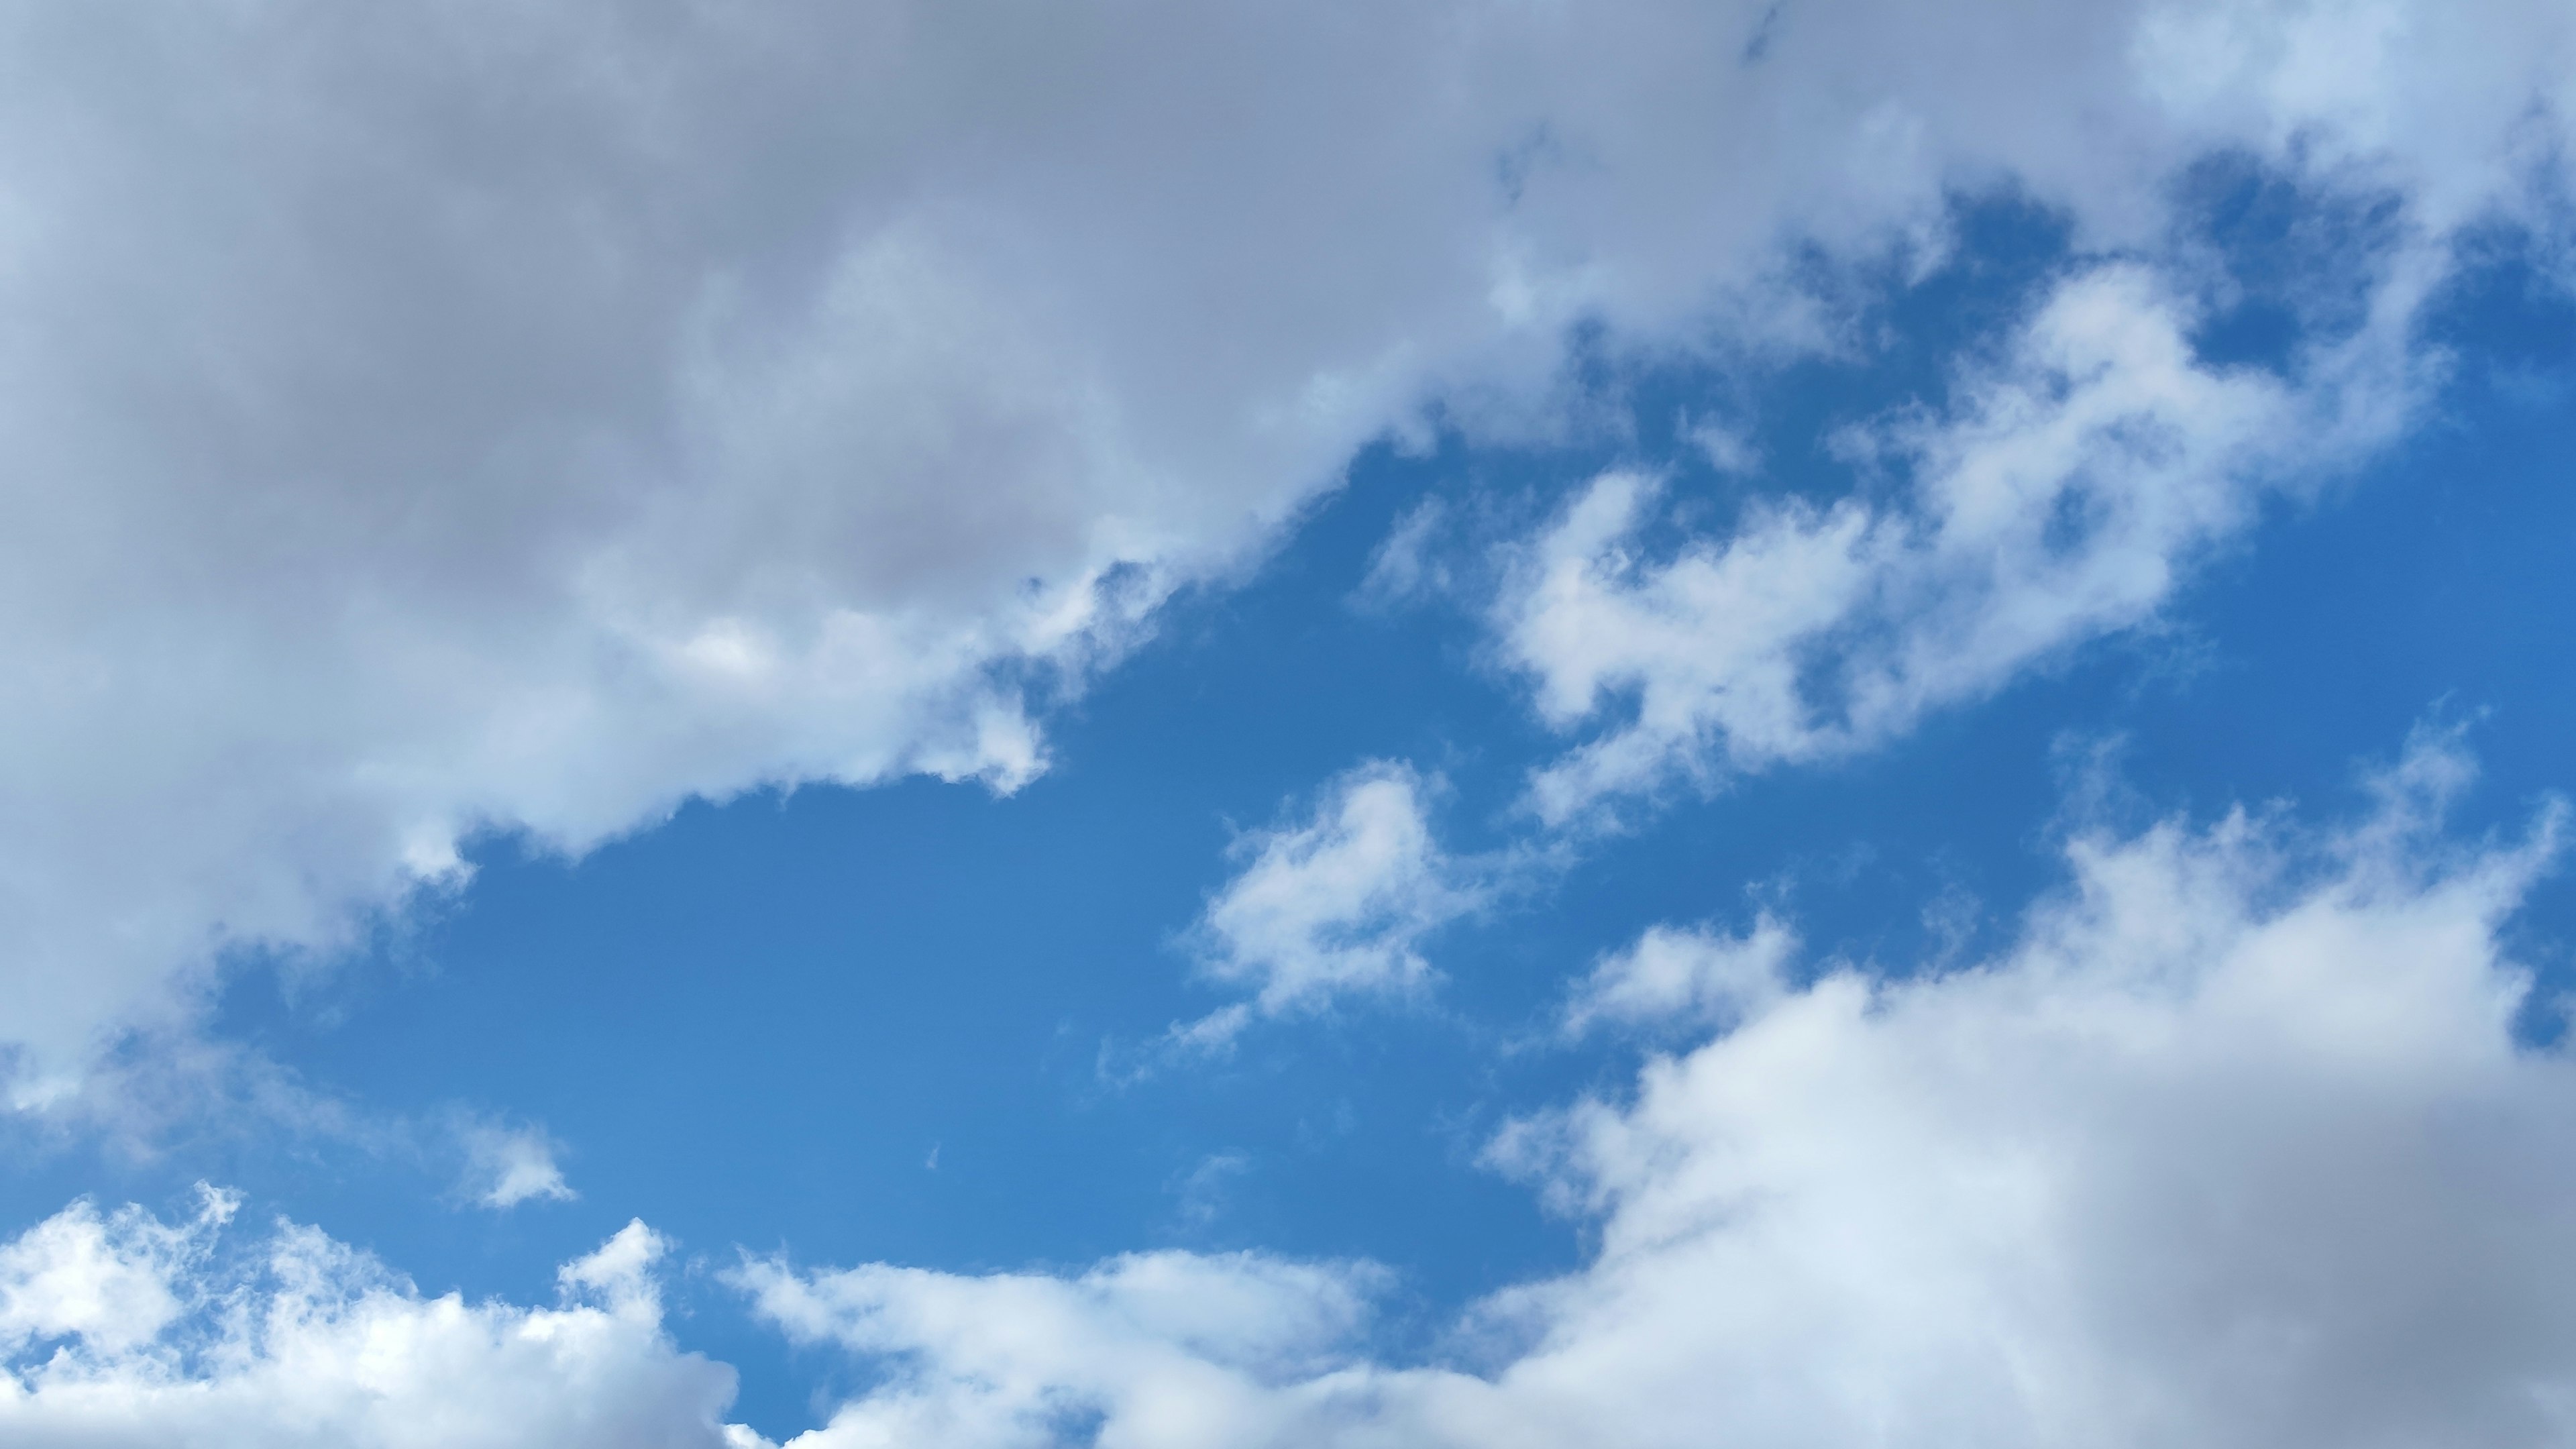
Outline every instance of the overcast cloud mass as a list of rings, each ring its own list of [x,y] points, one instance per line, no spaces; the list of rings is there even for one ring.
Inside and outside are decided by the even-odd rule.
[[[2493,618],[2425,617],[2456,633],[2410,740],[2358,704],[2379,639],[2338,623],[2283,650],[2348,669],[2295,719],[2167,739],[2147,699],[2251,689],[2254,620],[2286,632],[2324,579],[2401,579],[2416,556],[2402,526],[2337,566],[2274,561],[2379,498],[2431,497],[2488,388],[2554,420],[2576,395],[2558,338],[2576,296],[2576,11],[2559,0],[1294,5],[0,0],[0,1058],[20,1174],[0,1226],[0,1436],[13,1445],[2548,1445],[2576,1442],[2576,1071],[2560,1044],[2562,755],[2510,767],[2512,799],[2476,799],[2481,719],[2564,738],[2564,617],[2528,599]],[[928,878],[1021,894],[925,911],[1027,919],[1033,987],[972,986],[954,1096],[920,1081],[865,1102],[852,1119],[1038,1121],[1010,1101],[1032,1069],[1089,1122],[1134,1112],[1130,1154],[1025,1168],[959,1232],[1007,1225],[929,1262],[853,1205],[846,1239],[798,1240],[725,1204],[813,1203],[833,1177],[705,1172],[685,1244],[636,1215],[630,1160],[690,1160],[674,1103],[699,1100],[745,1136],[812,1123],[811,1163],[846,1134],[814,1103],[750,1085],[797,1057],[864,1070],[872,1051],[792,1048],[784,1020],[648,1046],[655,1093],[620,1092],[577,1063],[685,992],[575,914],[616,851],[678,850],[755,795],[792,831],[805,787],[852,787],[1162,875],[1123,941],[1085,956],[1071,921],[964,826],[845,827]],[[981,958],[902,954],[889,916],[831,955],[838,883],[801,889],[685,974],[741,1002],[782,952],[822,952],[782,1013],[895,1020],[915,979],[981,981]],[[1407,1209],[1359,1168],[1316,1166],[1392,1115],[1492,1219],[1396,1230]],[[324,1045],[463,999],[436,1092]],[[2197,764],[2133,801],[2064,759],[2107,739]],[[1179,1183],[1180,1206],[1055,1239],[1120,1174]],[[1227,1105],[1321,1071],[1292,1149]],[[533,942],[506,993],[438,933],[461,922]],[[1852,785],[1872,824],[1810,848],[1786,826]],[[333,1202],[400,1204],[321,1223],[286,1191],[234,1186],[244,1163]],[[2524,637],[2558,668],[2475,674],[2473,640]],[[2020,795],[1937,762],[1990,733]],[[401,1255],[563,1262],[551,1285]],[[1329,574],[1350,510],[1375,509],[1362,564]],[[1903,879],[1885,844],[1915,830],[1952,841]],[[1319,603],[1255,639],[1278,591],[1313,577]],[[1233,727],[1187,713],[1268,669]],[[1424,642],[1393,670],[1320,637]],[[1453,1239],[1475,1274],[1449,1280],[1406,1245]],[[702,898],[649,888],[605,911],[636,920]]]

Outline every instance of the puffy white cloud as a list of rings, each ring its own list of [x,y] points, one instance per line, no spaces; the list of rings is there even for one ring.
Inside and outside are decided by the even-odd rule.
[[[2233,147],[2325,184],[2395,188],[2422,233],[2519,198],[2567,107],[2569,17],[2557,3],[1805,6],[1647,2],[1610,11],[1457,0],[1254,9],[977,3],[725,7],[604,0],[351,8],[308,0],[72,6],[0,4],[0,801],[0,1038],[18,1044],[17,1099],[65,1090],[104,1031],[182,1021],[221,953],[250,946],[329,953],[373,913],[457,878],[459,841],[489,827],[576,851],[702,793],[919,771],[1010,786],[1046,763],[1032,704],[1125,646],[1169,589],[1245,559],[1365,442],[1439,402],[1462,425],[1533,427],[1568,322],[1592,317],[1620,347],[1805,336],[1777,281],[1784,241],[1843,256],[1938,241],[1948,190],[2007,185],[2074,214],[2088,244],[2153,245],[2176,168]]]
[[[18,1353],[32,1343],[72,1337],[111,1354],[129,1353],[159,1336],[188,1308],[175,1289],[187,1274],[202,1267],[210,1236],[239,1209],[236,1196],[201,1188],[199,1214],[192,1222],[168,1226],[132,1204],[107,1217],[88,1201],[79,1202],[0,1248],[0,1352]]]
[[[1401,993],[1425,985],[1432,971],[1417,949],[1421,937],[1478,907],[1489,888],[1487,865],[1453,857],[1435,841],[1425,812],[1426,796],[1436,787],[1405,764],[1374,761],[1330,781],[1308,821],[1241,835],[1233,851],[1247,863],[1209,902],[1194,932],[1202,973],[1220,983],[1254,987],[1254,996],[1177,1030],[1182,1042],[1221,1045],[1253,1017],[1319,1008],[1338,995]]]
[[[1863,749],[1907,728],[1928,709],[1990,691],[2069,645],[2150,619],[2201,554],[2246,526],[2267,490],[2307,482],[2394,430],[2411,407],[2414,379],[2400,340],[2369,329],[2334,350],[2304,388],[2255,369],[2202,365],[2186,340],[2188,311],[2143,270],[2122,264],[2061,283],[1999,361],[1966,377],[1950,416],[1900,416],[1849,446],[1897,456],[1911,476],[1904,495],[1881,504],[1856,496],[1831,505],[1756,500],[1730,535],[1692,538],[1667,558],[1642,554],[1656,482],[1628,472],[1601,477],[1515,559],[1495,612],[1506,657],[1534,680],[1539,713],[1563,730],[1609,715],[1611,726],[1533,777],[1532,804],[1557,824],[1682,774],[1708,786],[1729,772]]]
[[[795,1341],[833,1343],[873,1361],[872,1385],[790,1444],[815,1449],[1111,1443],[1146,1449],[1265,1445],[1678,1446],[1701,1444],[2546,1445],[2576,1428],[2576,1275],[2553,1250],[2576,1203],[2576,1168],[2557,1150],[2576,1123],[2576,1060],[2516,1038],[2530,980],[2499,948],[2498,930],[2556,850],[2557,810],[2525,841],[2458,845],[2438,834],[2442,802],[2470,773],[2442,741],[2426,741],[2380,783],[2381,806],[2341,832],[2243,814],[2070,841],[2071,886],[2035,907],[2002,955],[1905,979],[1832,964],[1796,985],[1785,925],[1765,920],[1741,938],[1659,929],[1597,969],[1579,1000],[1618,1020],[1720,1016],[1720,1034],[1684,1054],[1651,1056],[1631,1092],[1521,1120],[1492,1153],[1590,1225],[1598,1251],[1577,1271],[1496,1294],[1460,1321],[1441,1366],[1392,1365],[1372,1355],[1373,1304],[1391,1280],[1372,1266],[1182,1253],[1131,1254],[1079,1274],[956,1275],[881,1265],[830,1271],[748,1259],[732,1278]],[[666,1245],[638,1223],[562,1270],[560,1307],[425,1298],[381,1266],[311,1230],[282,1225],[255,1258],[219,1251],[237,1199],[208,1191],[192,1220],[76,1204],[0,1249],[0,1437],[25,1445],[757,1445],[760,1437],[722,1421],[731,1374],[670,1344],[651,1274]]]
[[[1533,775],[1529,800],[1547,825],[1578,824],[1682,775],[1708,788],[1729,772],[1845,754],[1907,730],[1926,710],[1991,690],[2070,645],[2150,619],[2201,554],[2249,523],[2267,489],[2312,481],[2402,425],[2416,388],[2403,338],[2373,326],[2320,352],[2303,387],[2260,369],[2204,366],[2188,341],[2189,309],[2143,267],[2111,264],[2062,282],[1998,358],[1962,380],[1950,415],[1902,414],[1846,441],[1848,451],[1894,455],[1911,474],[1906,495],[1878,504],[1858,495],[1829,506],[1756,498],[1731,535],[1692,538],[1667,557],[1644,552],[1659,485],[1631,471],[1596,478],[1537,539],[1512,546],[1493,616],[1505,659],[1532,679],[1541,717],[1565,732],[1608,719],[1609,727]],[[1411,936],[1461,909],[1406,792],[1392,783],[1348,791],[1340,825],[1266,838],[1260,859],[1208,912],[1223,975],[1265,975],[1264,1010],[1338,984],[1417,979],[1428,969],[1411,951]],[[1657,943],[1621,980],[1599,979],[1577,1016],[1686,1004],[1696,987]],[[1426,504],[1382,544],[1365,587],[1390,597],[1421,584],[1424,537],[1439,518]],[[1317,926],[1366,931],[1355,948],[1318,949]],[[1210,1022],[1231,1030],[1241,1010]]]
[[[720,1419],[735,1390],[732,1370],[675,1349],[663,1332],[652,1267],[667,1245],[638,1222],[560,1272],[565,1302],[552,1309],[423,1297],[376,1262],[310,1229],[281,1224],[259,1258],[236,1263],[218,1250],[217,1236],[238,1205],[231,1195],[209,1192],[195,1219],[169,1225],[132,1206],[107,1215],[79,1202],[0,1249],[0,1438],[27,1449],[156,1449],[177,1443],[214,1449],[467,1449],[691,1449],[757,1449],[760,1437]]]
[[[1997,359],[1963,367],[1946,417],[1907,412],[1842,442],[1866,473],[1893,465],[1910,486],[1895,499],[1823,505],[1756,499],[1732,534],[1695,537],[1670,557],[1640,557],[1657,481],[1628,473],[1603,477],[1541,536],[1516,550],[1493,615],[1506,660],[1532,677],[1541,716],[1564,730],[1609,718],[1609,727],[1533,778],[1530,803],[1551,824],[1597,814],[1680,775],[1706,788],[1730,772],[1864,749],[1910,727],[1926,710],[1986,693],[2075,644],[2149,620],[2204,553],[2242,530],[2267,494],[2305,492],[2409,427],[2442,364],[2411,335],[2464,230],[2497,222],[2530,224],[2543,256],[2576,257],[2563,206],[2576,98],[2570,21],[2513,6],[2438,13],[2414,5],[2152,6],[2138,16],[2127,56],[2141,89],[2204,157],[2261,157],[2324,196],[2392,206],[2387,231],[2348,226],[2351,275],[2312,288],[2357,292],[2357,314],[2316,327],[2283,373],[2203,363],[2186,339],[2236,289],[2187,243],[2164,250],[2123,229],[2127,203],[2078,179],[2060,178],[2096,241],[2128,240],[2127,259],[2064,280]],[[1690,429],[1719,471],[1745,473],[1758,461],[1736,433]]]
[[[1819,1444],[2513,1446],[2563,1443],[2576,1426],[2576,1275],[2560,1248],[2576,1199],[2576,1060],[2516,1038],[2530,979],[2499,947],[2498,929],[2555,850],[2557,810],[2524,842],[2454,845],[2429,824],[2465,769],[2436,741],[2388,778],[2382,810],[2342,832],[2236,813],[2203,828],[2171,820],[2132,837],[2080,834],[2066,848],[2073,884],[2029,913],[2014,946],[1993,959],[1904,979],[1839,967],[1734,993],[1742,1019],[1693,1051],[1649,1058],[1632,1092],[1519,1122],[1494,1152],[1592,1225],[1599,1248],[1581,1270],[1496,1295],[1460,1324],[1452,1367],[1393,1367],[1370,1359],[1364,1272],[1237,1257],[1123,1259],[1079,1278],[963,1277],[880,1268],[802,1273],[765,1261],[745,1274],[764,1311],[801,1337],[832,1338],[876,1360],[886,1376],[797,1446],[1118,1444],[1143,1449],[1262,1445],[1655,1446]],[[1611,980],[1687,978],[1692,970],[1615,967]],[[1650,935],[1639,959],[1679,945]]]
[[[457,1135],[467,1157],[461,1188],[467,1199],[492,1209],[507,1209],[531,1200],[568,1201],[577,1197],[555,1160],[561,1148],[541,1129],[468,1119],[460,1124]]]

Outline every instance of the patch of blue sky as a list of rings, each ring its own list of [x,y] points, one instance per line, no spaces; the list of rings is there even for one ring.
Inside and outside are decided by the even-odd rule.
[[[1248,583],[1186,594],[1162,614],[1153,640],[1047,719],[1054,768],[1014,796],[923,781],[705,802],[575,863],[484,840],[471,886],[326,977],[239,972],[222,1000],[216,1036],[256,1047],[360,1113],[425,1122],[453,1110],[544,1124],[580,1197],[494,1214],[439,1203],[451,1171],[413,1148],[238,1127],[181,1135],[138,1157],[93,1142],[27,1155],[0,1183],[11,1221],[33,1221],[77,1191],[164,1202],[200,1176],[238,1185],[255,1208],[322,1223],[437,1289],[542,1298],[556,1265],[639,1215],[714,1267],[740,1246],[822,1264],[880,1260],[957,1270],[1071,1264],[1158,1244],[1381,1260],[1401,1275],[1386,1352],[1403,1359],[1476,1295],[1579,1262],[1583,1235],[1478,1157],[1502,1119],[1625,1081],[1640,1045],[1613,1033],[1570,1044],[1547,1034],[1571,978],[1657,921],[1744,926],[1764,904],[1795,922],[1814,958],[1908,972],[1999,945],[2026,904],[2064,879],[2054,844],[2092,761],[2108,759],[2125,819],[2286,799],[2328,815],[2359,810],[2361,773],[2427,718],[2462,723],[2484,772],[2461,826],[2512,831],[2543,792],[2576,788],[2576,671],[2572,671],[2576,314],[2507,249],[2455,281],[2426,325],[2458,357],[2431,424],[2312,502],[2279,503],[2195,572],[2151,627],[2088,643],[1853,758],[1767,770],[1665,798],[1539,881],[1426,938],[1435,991],[1254,1023],[1225,1055],[1157,1059],[1159,1034],[1230,999],[1194,975],[1182,935],[1231,870],[1225,847],[1365,759],[1404,759],[1444,780],[1432,819],[1453,851],[1502,850],[1534,829],[1515,808],[1530,769],[1562,749],[1493,652],[1475,589],[1485,547],[1534,526],[1605,466],[1647,466],[1675,480],[1677,528],[1723,532],[1747,498],[1865,487],[1825,441],[1908,400],[1937,403],[1959,357],[1991,345],[2073,259],[2053,218],[2001,202],[1962,210],[1948,263],[1927,279],[1863,278],[1854,351],[1780,368],[1592,357],[1585,380],[1633,425],[1546,448],[1373,450]],[[2208,228],[2242,295],[2197,341],[2213,361],[2281,367],[2302,331],[2339,325],[2314,286],[2348,225],[2250,175],[2209,172]],[[677,1339],[743,1371],[742,1418],[776,1436],[866,1372],[833,1354],[794,1352],[703,1272],[674,1283]],[[1427,545],[1463,580],[1452,597],[1360,599],[1381,542],[1430,498],[1447,506]],[[2566,986],[2576,895],[2562,876],[2535,890],[2519,920],[2547,988]]]

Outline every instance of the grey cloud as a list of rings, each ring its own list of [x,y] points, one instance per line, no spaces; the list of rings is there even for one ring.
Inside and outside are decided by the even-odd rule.
[[[918,771],[1010,788],[1047,761],[1024,677],[1071,687],[1134,642],[1169,589],[1246,560],[1371,437],[1419,425],[1427,402],[1475,426],[1539,426],[1569,322],[1597,318],[1623,346],[1814,336],[1777,277],[1785,238],[1847,256],[1935,246],[1949,188],[2016,183],[2106,244],[2152,239],[2173,168],[2225,146],[2402,189],[2430,228],[2514,200],[2567,96],[2567,17],[2553,4],[2391,8],[2394,40],[2331,9],[2231,6],[1875,6],[1828,27],[1804,11],[1672,3],[1601,12],[1456,1],[1279,9],[1015,4],[727,7],[663,0],[349,8],[300,0],[0,8],[0,808],[0,962],[22,1106],[69,1092],[103,1036],[184,1028],[226,950],[336,951],[369,920],[459,880],[459,840],[489,827],[576,852],[699,795]]]

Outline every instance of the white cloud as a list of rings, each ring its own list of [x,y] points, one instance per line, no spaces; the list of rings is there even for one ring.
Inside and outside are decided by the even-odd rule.
[[[467,1158],[461,1189],[468,1199],[488,1208],[505,1210],[531,1200],[568,1201],[578,1197],[564,1178],[556,1159],[560,1147],[540,1129],[469,1120],[459,1125],[458,1136]]]
[[[1653,927],[1628,949],[1602,960],[1576,988],[1564,1016],[1564,1030],[1577,1035],[1605,1023],[1695,1028],[1726,1025],[1765,1005],[1782,989],[1782,971],[1797,948],[1796,934],[1782,921],[1765,912],[1745,935],[1722,935],[1705,928]]]
[[[799,1342],[829,1342],[861,1353],[894,1355],[900,1366],[882,1389],[840,1409],[827,1426],[787,1441],[798,1449],[882,1449],[923,1444],[982,1449],[1096,1441],[1156,1449],[1166,1446],[1269,1443],[1293,1426],[1279,1388],[1329,1367],[1363,1317],[1378,1274],[1362,1267],[1284,1263],[1250,1255],[1156,1253],[1121,1257],[1072,1279],[1032,1275],[955,1276],[879,1265],[803,1275],[778,1260],[749,1261],[736,1276],[763,1313]]]
[[[2403,425],[2416,385],[2398,340],[2370,330],[2333,351],[2304,388],[2255,369],[2217,370],[2197,363],[2185,335],[2189,313],[2140,267],[2113,264],[2061,283],[1997,363],[1969,374],[1948,417],[1899,416],[1851,446],[1896,457],[1912,474],[1909,494],[1892,504],[1757,502],[1730,536],[1692,538],[1670,557],[1640,556],[1657,484],[1633,473],[1603,476],[1517,558],[1495,611],[1507,659],[1534,679],[1539,713],[1565,731],[1609,716],[1609,727],[1533,777],[1532,803],[1555,824],[1684,775],[1707,787],[1728,773],[1864,749],[1908,728],[1927,710],[1987,692],[2073,644],[2150,619],[2201,555],[2248,524],[2267,489],[2307,481]]]
[[[2528,842],[2459,847],[2427,827],[2463,768],[2434,741],[2388,779],[2381,812],[2341,833],[2237,813],[2203,829],[2172,820],[2130,838],[2082,834],[2067,847],[2073,887],[2029,913],[2016,944],[1994,959],[1903,980],[1842,970],[1738,993],[1742,1020],[1692,1052],[1649,1059],[1632,1093],[1520,1122],[1494,1152],[1592,1225],[1599,1250],[1582,1269],[1490,1298],[1460,1324],[1455,1367],[1394,1367],[1369,1359],[1365,1272],[1243,1258],[1124,1259],[1080,1278],[963,1277],[880,1268],[802,1274],[765,1262],[746,1275],[764,1311],[802,1338],[829,1338],[877,1361],[888,1375],[797,1446],[1120,1444],[1142,1449],[1261,1445],[1648,1446],[1743,1445],[2510,1446],[2563,1443],[2576,1423],[2576,1272],[2560,1249],[2576,1200],[2576,1060],[2515,1040],[2530,978],[2500,950],[2498,928],[2555,849],[2556,810]],[[1131,1301],[1124,1284],[1142,1260],[1200,1315],[1179,1322]]]
[[[197,1218],[171,1226],[132,1206],[105,1216],[81,1202],[0,1249],[0,1439],[25,1449],[156,1449],[173,1444],[235,1449],[755,1449],[765,1440],[720,1418],[735,1390],[732,1370],[675,1349],[664,1333],[652,1267],[667,1245],[638,1222],[560,1272],[564,1303],[551,1309],[425,1297],[374,1261],[310,1229],[281,1224],[258,1258],[234,1262],[215,1243],[237,1200],[210,1192]]]
[[[1719,1009],[1731,1024],[1690,1052],[1649,1058],[1632,1093],[1526,1119],[1503,1133],[1492,1155],[1590,1223],[1598,1251],[1580,1270],[1495,1295],[1458,1323],[1444,1366],[1394,1366],[1372,1356],[1373,1307],[1392,1281],[1372,1266],[1168,1252],[1122,1256],[1081,1274],[956,1275],[878,1265],[830,1271],[748,1259],[732,1278],[796,1342],[835,1344],[872,1362],[869,1384],[794,1449],[1018,1449],[1092,1441],[1153,1449],[1281,1445],[1674,1448],[1711,1442],[2163,1446],[2553,1444],[2576,1427],[2576,1273],[2555,1250],[2576,1204],[2576,1169],[2558,1149],[2576,1124],[2576,1059],[2515,1040],[2530,978],[2501,951],[2497,932],[2555,850],[2556,810],[2527,841],[2460,846],[2437,833],[2442,804],[2470,774],[2444,740],[2424,740],[2379,783],[2381,805],[2350,829],[2313,832],[2277,814],[2071,840],[2072,886],[2029,912],[2016,943],[1993,959],[1902,980],[1832,968],[1797,986],[1777,922],[1736,939],[1660,930],[1596,971],[1592,996],[1628,1016]],[[639,1223],[562,1269],[556,1308],[432,1298],[319,1232],[283,1224],[253,1257],[219,1250],[237,1200],[209,1191],[190,1220],[77,1204],[0,1248],[0,1432],[14,1446],[760,1446],[757,1434],[722,1422],[732,1375],[670,1344],[652,1272],[667,1246]]]
[[[488,826],[576,852],[700,794],[919,771],[1010,786],[1046,763],[1021,680],[1075,679],[1126,645],[1168,590],[1246,559],[1372,436],[1413,425],[1428,398],[1475,426],[1535,427],[1566,323],[1596,318],[1615,347],[1799,336],[1777,281],[1785,241],[1844,257],[1938,240],[1947,189],[2004,184],[2075,215],[2085,245],[2154,246],[2169,177],[2193,158],[2236,147],[2321,183],[2393,187],[2426,235],[2521,197],[2569,106],[2568,15],[2559,3],[1866,6],[1834,15],[1757,0],[1585,9],[1448,0],[1267,10],[967,3],[680,8],[599,0],[365,8],[270,0],[248,5],[0,6],[0,838],[0,1039],[19,1044],[18,1101],[67,1090],[104,1032],[186,1021],[220,953],[258,945],[327,954],[410,892],[456,881],[459,840]]]
[[[1700,452],[1712,468],[1720,474],[1749,477],[1760,473],[1763,462],[1760,449],[1744,431],[1708,419],[1692,423],[1685,419],[1684,435]]]
[[[87,1201],[78,1202],[0,1248],[0,1353],[17,1354],[33,1343],[72,1338],[111,1354],[127,1354],[158,1337],[190,1307],[175,1290],[190,1272],[201,1269],[210,1237],[239,1209],[236,1196],[200,1188],[200,1210],[195,1220],[171,1227],[132,1205],[104,1217]]]
[[[1435,840],[1425,813],[1426,795],[1436,787],[1405,764],[1375,761],[1330,781],[1307,821],[1244,834],[1233,851],[1247,863],[1209,902],[1194,932],[1202,974],[1220,983],[1254,988],[1252,998],[1178,1030],[1183,1041],[1211,1046],[1229,1040],[1255,1013],[1272,1016],[1320,1007],[1338,995],[1399,993],[1423,986],[1433,973],[1417,947],[1425,935],[1478,907],[1487,889],[1481,865],[1451,857]]]

